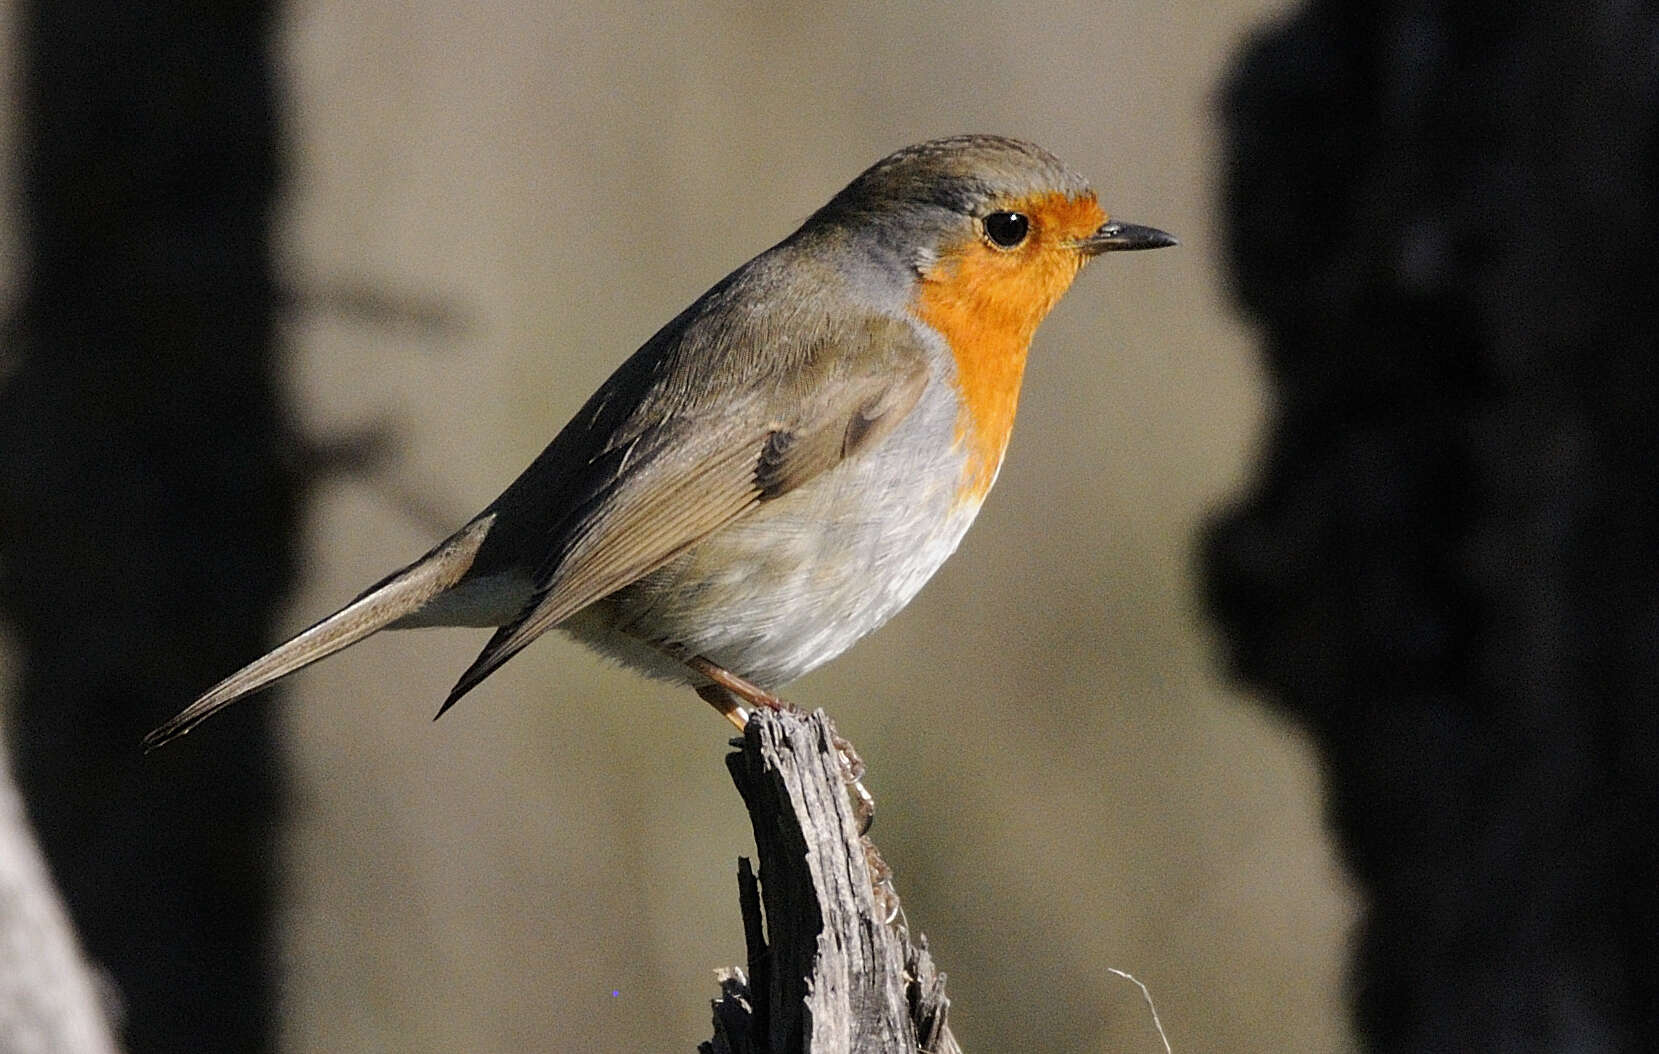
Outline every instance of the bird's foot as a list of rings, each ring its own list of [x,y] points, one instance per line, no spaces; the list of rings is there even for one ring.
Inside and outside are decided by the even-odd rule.
[[[698,655],[686,661],[688,666],[711,682],[695,690],[741,732],[748,722],[748,713],[742,704],[746,702],[755,707],[763,706],[778,711],[794,711],[794,707],[776,695]],[[868,833],[873,824],[876,802],[862,781],[867,767],[849,742],[836,733],[832,744],[837,751],[861,836]]]
[[[837,733],[832,733],[832,743],[840,759],[842,770],[857,821],[859,834],[866,835],[873,825],[876,809],[875,800],[863,783],[863,778],[867,770],[863,761],[851,744]]]

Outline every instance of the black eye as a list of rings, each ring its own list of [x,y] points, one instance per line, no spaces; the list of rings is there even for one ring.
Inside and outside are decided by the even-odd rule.
[[[1029,229],[1029,221],[1027,216],[1019,212],[999,211],[987,215],[982,222],[987,236],[997,245],[1003,248],[1014,248],[1026,239]]]

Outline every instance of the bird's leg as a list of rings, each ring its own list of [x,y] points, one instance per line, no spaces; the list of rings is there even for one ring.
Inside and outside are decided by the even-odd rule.
[[[696,688],[697,694],[711,705],[740,732],[745,729],[748,719],[748,714],[734,694],[727,689],[717,684],[710,684]]]
[[[792,709],[790,705],[774,694],[700,656],[693,656],[685,661],[690,668],[714,683],[696,689],[700,697],[712,705],[741,731],[747,725],[747,715],[738,700],[777,710]],[[835,734],[832,743],[838,754],[849,794],[852,798],[860,835],[865,835],[874,823],[875,800],[861,780],[866,771],[864,763],[848,741]]]
[[[693,656],[685,661],[688,666],[737,698],[746,701],[754,706],[764,706],[774,710],[784,710],[790,708],[782,699],[749,681],[717,665],[703,656]],[[704,698],[720,709],[722,705],[709,699],[705,694]]]

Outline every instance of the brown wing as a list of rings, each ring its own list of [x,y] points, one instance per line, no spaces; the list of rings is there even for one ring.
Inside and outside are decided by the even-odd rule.
[[[555,558],[541,574],[537,598],[516,621],[500,628],[455,685],[439,714],[541,634],[596,601],[651,573],[697,542],[766,501],[780,497],[885,438],[914,407],[928,381],[927,361],[908,324],[880,318],[863,321],[839,340],[830,337],[793,365],[790,379],[769,389],[772,398],[729,399],[718,414],[689,412],[642,431],[594,459],[594,470],[608,472],[610,482],[585,501]]]

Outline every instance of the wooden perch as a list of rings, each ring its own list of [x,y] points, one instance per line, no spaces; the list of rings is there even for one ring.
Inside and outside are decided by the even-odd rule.
[[[714,1038],[699,1047],[700,1054],[961,1054],[946,1022],[945,976],[935,969],[923,937],[912,944],[887,867],[869,839],[859,835],[838,739],[826,715],[757,710],[751,717],[739,751],[728,756],[728,767],[750,813],[760,862],[759,882],[747,859],[739,859],[738,884],[749,966],[722,973],[722,995],[714,1004]]]

